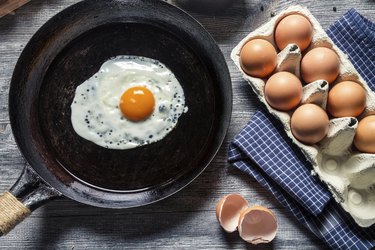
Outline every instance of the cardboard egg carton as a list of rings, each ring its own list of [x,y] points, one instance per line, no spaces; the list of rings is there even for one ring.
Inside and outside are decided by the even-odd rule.
[[[267,108],[271,114],[281,121],[287,134],[302,151],[313,167],[314,171],[327,186],[335,199],[354,219],[361,227],[368,227],[375,223],[375,154],[360,153],[353,148],[353,140],[358,123],[361,118],[370,114],[375,114],[375,95],[355,69],[345,54],[332,42],[319,23],[305,7],[297,6],[291,6],[274,17],[268,22],[246,36],[232,51],[231,57],[260,100]],[[357,82],[364,87],[367,97],[367,107],[359,118],[350,117],[336,118],[330,120],[328,135],[317,144],[310,146],[299,142],[291,133],[290,120],[293,110],[289,112],[279,111],[271,107],[265,100],[264,87],[267,79],[258,78],[247,75],[240,66],[240,52],[245,43],[256,38],[264,39],[272,43],[277,50],[274,40],[273,33],[279,21],[284,17],[291,14],[299,14],[309,18],[313,28],[313,35],[311,45],[302,53],[296,44],[290,44],[284,49],[278,53],[276,72],[283,71],[291,72],[301,79],[300,72],[300,61],[304,54],[315,47],[326,47],[335,51],[339,57],[340,63],[340,73],[334,83],[348,80]],[[303,95],[301,104],[308,103],[314,103],[326,109],[329,84],[324,80],[318,80],[303,86]]]

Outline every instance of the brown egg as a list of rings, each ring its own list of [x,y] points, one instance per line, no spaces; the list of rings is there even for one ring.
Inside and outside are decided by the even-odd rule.
[[[268,243],[274,239],[276,235],[277,231],[277,223],[276,219],[274,215],[270,210],[266,208],[261,206],[256,205],[242,211],[238,224],[238,229],[240,237],[247,242],[254,244],[264,243]]]
[[[251,76],[260,78],[264,78],[271,74],[276,67],[277,55],[276,51],[273,45],[269,42],[263,39],[253,39],[245,44],[241,50],[240,55],[240,62],[241,66],[245,73]]]
[[[241,195],[237,194],[229,194],[222,198],[218,203],[216,207],[216,216],[219,222],[223,229],[227,232],[233,232],[237,230],[238,223],[241,211],[246,209],[247,208],[249,204],[248,203]]]
[[[278,72],[270,77],[266,83],[265,88],[265,97],[268,104],[274,108],[278,110],[284,111],[288,111],[298,106],[301,100],[302,96],[302,85],[299,79],[294,75],[288,72]]]
[[[330,114],[335,117],[356,117],[360,115],[364,110],[366,106],[366,93],[363,87],[359,84],[355,82],[351,81],[344,81],[337,84],[329,91],[328,98],[327,109]]]
[[[313,29],[311,24],[309,20],[305,17],[301,15],[297,14],[293,14],[285,17],[278,23],[275,32],[275,41],[277,45],[280,50],[284,49],[287,45],[293,43],[298,45],[301,51],[305,50],[310,44],[312,39]]]
[[[305,104],[298,107],[292,115],[291,120],[291,129],[293,134],[300,142],[311,145],[316,143],[323,139],[326,135],[328,131],[329,127],[329,120],[327,115],[325,111],[320,107],[314,104]]]
[[[306,54],[302,59],[301,64],[301,74],[303,79],[306,83],[310,83],[317,80],[326,80],[328,83],[332,83],[337,77],[339,73],[339,59],[337,55],[333,50],[323,47],[319,47],[313,49]]]
[[[370,153],[374,154],[375,152],[375,115],[371,115],[364,118],[359,122],[354,139],[354,144],[358,150],[364,153]]]

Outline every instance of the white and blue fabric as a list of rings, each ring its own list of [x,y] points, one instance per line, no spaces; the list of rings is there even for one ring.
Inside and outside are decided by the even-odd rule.
[[[264,109],[257,111],[245,128],[236,136],[230,145],[228,159],[234,166],[256,179],[260,184],[271,192],[281,204],[287,208],[296,218],[303,225],[333,249],[368,249],[375,248],[375,226],[368,228],[362,228],[357,225],[347,212],[342,209],[332,197],[325,184],[321,183],[317,177],[311,175],[311,166],[299,150],[287,136],[279,122]],[[366,19],[355,10],[351,9],[328,29],[327,33],[339,48],[347,54],[355,67],[374,92],[375,90],[375,24]]]

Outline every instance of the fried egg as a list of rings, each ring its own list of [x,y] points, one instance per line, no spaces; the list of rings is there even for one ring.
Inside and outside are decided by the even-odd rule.
[[[163,64],[157,60],[138,56],[118,56],[105,62],[97,73],[77,87],[71,107],[71,122],[76,133],[83,138],[103,147],[113,149],[128,149],[145,145],[159,141],[174,129],[180,116],[188,110],[185,104],[185,98],[183,89],[174,74]]]

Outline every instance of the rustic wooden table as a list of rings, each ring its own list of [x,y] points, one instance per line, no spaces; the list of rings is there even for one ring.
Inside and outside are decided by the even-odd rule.
[[[203,174],[182,191],[158,203],[139,208],[123,210],[110,210],[86,206],[67,199],[56,200],[39,209],[7,235],[0,239],[0,247],[8,249],[71,249],[118,248],[199,249],[325,249],[326,245],[304,228],[265,190],[256,182],[228,165],[226,157],[229,142],[247,122],[257,108],[255,97],[234,66],[229,57],[231,49],[243,37],[269,19],[272,12],[277,12],[290,5],[298,3],[307,6],[325,29],[352,7],[370,19],[375,20],[375,4],[374,0],[291,1],[234,0],[233,6],[218,14],[190,13],[202,23],[218,42],[226,58],[232,75],[234,99],[232,122],[224,144],[216,157]],[[39,27],[55,14],[78,0],[34,0],[17,11],[15,15],[9,15],[0,19],[0,192],[5,191],[16,181],[25,163],[13,139],[8,116],[8,95],[10,79],[17,60],[24,46]],[[247,244],[240,239],[237,233],[229,234],[223,232],[216,221],[215,214],[215,205],[219,198],[227,193],[240,193],[252,202],[267,206],[275,212],[279,222],[279,231],[276,239],[270,244],[254,246]]]

